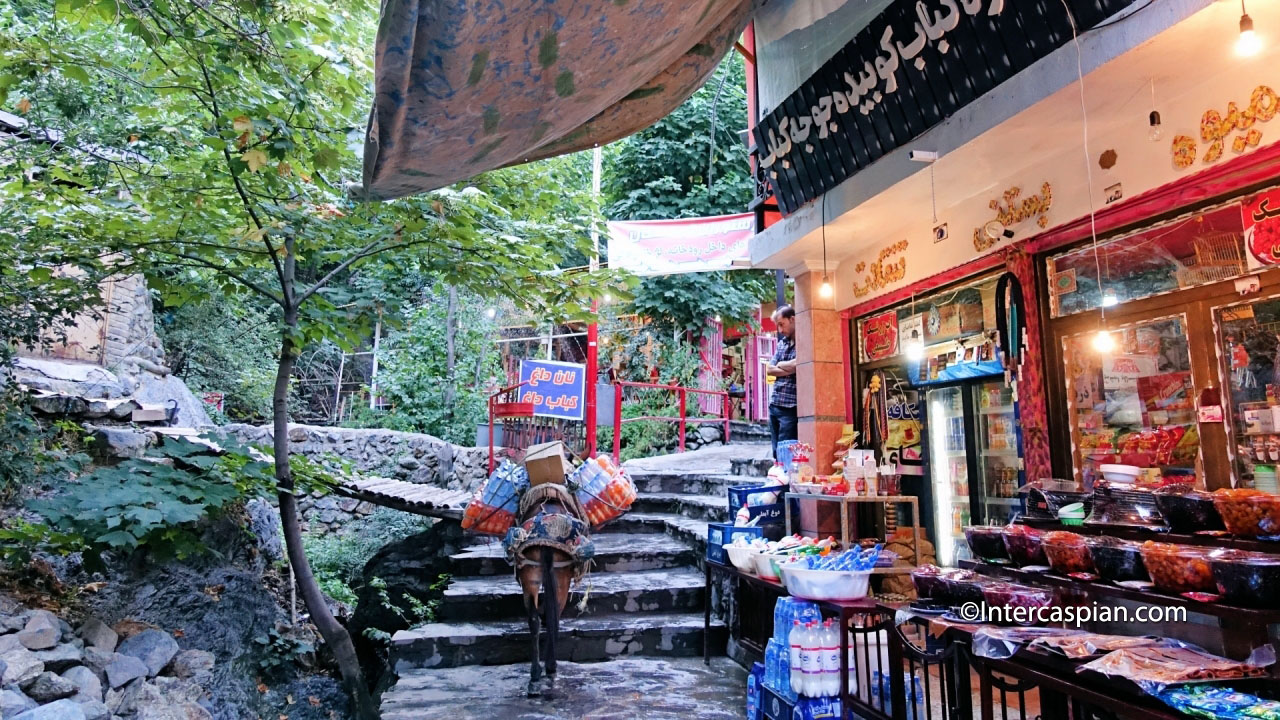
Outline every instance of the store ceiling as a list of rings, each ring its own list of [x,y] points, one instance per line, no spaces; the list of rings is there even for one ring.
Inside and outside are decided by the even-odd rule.
[[[846,182],[855,207],[841,214],[835,201],[827,210],[827,256],[832,266],[848,258],[861,258],[860,251],[868,245],[905,235],[920,227],[920,216],[931,214],[935,186],[939,221],[946,222],[950,209],[995,197],[1009,187],[1011,178],[1038,185],[1039,168],[1066,165],[1079,168],[1083,180],[1085,157],[1082,145],[1081,104],[1078,83],[1073,82],[948,152],[934,165],[932,183],[928,166],[911,162],[906,156],[909,149],[937,149],[938,137],[965,132],[954,124],[981,123],[981,118],[964,118],[965,111]],[[1153,80],[1159,107],[1179,99],[1177,88],[1194,90],[1247,63],[1257,77],[1275,76],[1266,70],[1280,62],[1280,2],[1250,3],[1249,12],[1268,43],[1263,54],[1243,62],[1232,52],[1240,15],[1239,3],[1212,2],[1199,11],[1084,76],[1090,139],[1096,139],[1130,126],[1146,127]],[[752,240],[752,260],[757,266],[790,269],[821,267],[822,238],[819,203],[796,212],[780,226]],[[1033,68],[1039,73],[1056,63],[1076,75],[1076,50],[1067,46]],[[1141,13],[1174,13],[1180,3],[1170,0],[1158,0]],[[1136,36],[1141,27],[1137,19],[1121,21],[1116,27]],[[1101,176],[1095,157],[1106,148],[1096,141],[1090,148],[1093,175]],[[1001,86],[992,95],[1007,94],[1007,102],[1016,102],[1017,89]],[[895,179],[876,193],[876,177]],[[830,203],[846,188],[842,186],[828,195]],[[1085,37],[1086,64],[1091,50]],[[1055,217],[1055,224],[1075,218]]]

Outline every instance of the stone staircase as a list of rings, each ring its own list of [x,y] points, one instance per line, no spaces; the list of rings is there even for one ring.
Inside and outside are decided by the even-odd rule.
[[[702,571],[708,522],[721,522],[727,517],[726,486],[759,482],[761,478],[729,473],[730,463],[724,462],[725,473],[676,468],[630,468],[639,495],[631,511],[594,534],[596,561],[592,572],[572,594],[561,627],[558,657],[577,663],[616,660],[621,657],[700,657],[703,647],[704,576]],[[397,694],[422,684],[424,673],[465,666],[528,663],[529,642],[522,598],[499,541],[482,539],[451,557],[454,580],[445,593],[435,622],[394,634],[390,654],[391,666],[403,682],[387,691],[384,702],[405,703]],[[713,620],[710,642],[713,654],[724,654],[728,633],[723,624]],[[739,452],[759,456],[758,446],[739,445]],[[585,594],[585,609],[579,606]]]

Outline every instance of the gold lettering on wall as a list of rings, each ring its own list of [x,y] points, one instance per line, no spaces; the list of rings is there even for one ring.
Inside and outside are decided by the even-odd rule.
[[[994,220],[1004,227],[1009,228],[1034,217],[1039,228],[1047,228],[1048,224],[1047,212],[1052,208],[1052,190],[1049,182],[1043,182],[1040,194],[1022,197],[1021,187],[1013,187],[1005,191],[1001,198],[992,199],[988,206],[997,212]],[[988,250],[998,242],[999,238],[987,236],[983,226],[974,229],[973,244],[976,251],[981,252]]]
[[[1261,85],[1253,90],[1248,107],[1241,110],[1234,101],[1228,103],[1225,114],[1209,108],[1202,116],[1200,126],[1200,140],[1209,145],[1200,161],[1205,164],[1214,163],[1221,158],[1225,151],[1227,140],[1231,138],[1231,150],[1238,155],[1249,148],[1259,146],[1263,134],[1254,124],[1272,120],[1280,109],[1280,96],[1269,86]],[[1185,169],[1194,165],[1199,152],[1199,146],[1195,138],[1188,135],[1177,135],[1172,139],[1171,152],[1174,166],[1178,169]]]
[[[855,297],[864,297],[872,292],[880,290],[904,279],[906,275],[907,260],[905,256],[891,263],[887,262],[893,255],[905,252],[908,247],[908,241],[903,239],[885,248],[879,253],[875,262],[871,263],[868,270],[866,263],[860,261],[855,267],[855,272],[862,273],[867,270],[867,274],[863,276],[863,284],[854,283],[853,290]]]

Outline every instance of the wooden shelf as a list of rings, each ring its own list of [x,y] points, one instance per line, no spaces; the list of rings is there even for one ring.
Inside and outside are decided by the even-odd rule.
[[[1043,585],[1074,589],[1094,595],[1117,598],[1166,607],[1181,607],[1193,612],[1223,618],[1232,618],[1265,625],[1280,622],[1280,609],[1260,609],[1194,601],[1180,596],[1154,591],[1135,590],[1116,586],[1107,581],[1085,582],[1047,572],[1042,573],[1026,572],[1010,566],[995,565],[976,560],[962,560],[957,563],[962,567],[987,576],[1008,579],[1031,585]]]
[[[1171,533],[1131,527],[1090,525],[1068,526],[1054,520],[1023,516],[1019,519],[1020,523],[1046,530],[1064,530],[1083,535],[1100,536],[1108,536],[1140,542],[1148,540],[1159,542],[1218,548],[1222,547],[1280,555],[1280,541],[1264,541],[1230,536],[1220,537]]]
[[[1015,410],[1014,406],[993,406],[985,409],[980,409],[979,413],[985,415],[1012,414]]]

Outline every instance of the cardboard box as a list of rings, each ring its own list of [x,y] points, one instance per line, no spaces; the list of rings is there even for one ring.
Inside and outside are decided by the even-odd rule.
[[[572,468],[565,456],[565,449],[563,443],[559,441],[555,441],[531,446],[526,453],[524,465],[529,477],[531,487],[546,483],[556,483],[563,484],[567,475],[572,472]]]

